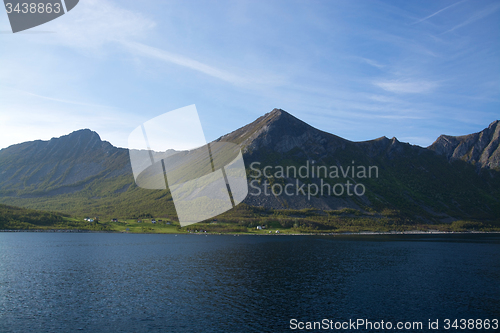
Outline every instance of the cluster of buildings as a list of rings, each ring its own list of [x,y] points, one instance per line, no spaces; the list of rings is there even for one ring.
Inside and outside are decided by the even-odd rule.
[[[262,230],[267,228],[264,226],[257,226],[256,229],[258,230]],[[275,233],[277,233],[277,234],[281,232],[278,230],[276,230]],[[272,233],[271,229],[269,232],[270,233]]]
[[[152,219],[151,222],[153,224],[161,224],[165,221],[161,220]],[[137,223],[143,223],[143,220],[137,220]],[[172,222],[166,221],[165,224],[170,225],[171,223]]]

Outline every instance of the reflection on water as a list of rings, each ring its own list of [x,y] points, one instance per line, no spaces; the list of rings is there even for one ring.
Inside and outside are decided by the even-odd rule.
[[[361,318],[372,320],[397,321],[417,320],[427,323],[428,319],[461,318],[500,318],[500,283],[500,237],[496,235],[453,235],[325,236],[237,236],[106,234],[92,233],[0,233],[0,332],[36,331],[88,331],[143,332],[150,331],[173,332],[289,332],[289,320],[318,321],[322,319],[345,320]]]

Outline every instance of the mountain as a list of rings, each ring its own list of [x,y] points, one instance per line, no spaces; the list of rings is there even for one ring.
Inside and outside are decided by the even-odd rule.
[[[363,142],[353,142],[319,130],[299,120],[283,110],[275,109],[252,123],[222,137],[218,140],[236,142],[243,148],[247,168],[254,162],[260,163],[259,167],[272,166],[275,171],[278,165],[285,167],[311,165],[344,168],[377,166],[379,171],[378,177],[360,179],[349,174],[345,177],[329,178],[331,185],[338,183],[345,184],[348,179],[352,183],[362,183],[366,188],[366,194],[362,196],[315,196],[307,199],[303,195],[281,196],[249,195],[245,201],[251,205],[269,207],[275,209],[286,209],[319,208],[325,210],[336,210],[344,208],[353,208],[367,211],[371,209],[397,211],[410,219],[424,221],[450,221],[463,218],[481,219],[496,218],[500,212],[498,172],[478,174],[471,162],[458,159],[449,159],[433,150],[400,142],[395,138],[382,137],[377,139]],[[262,184],[266,177],[260,177],[255,183],[263,191]],[[301,183],[322,184],[317,180],[301,180]],[[284,181],[289,184],[295,181],[292,177]],[[494,147],[495,143],[494,138],[488,147]],[[498,139],[495,148],[498,150]]]
[[[0,163],[1,185],[0,190],[2,195],[13,194],[23,196],[37,195],[38,193],[49,196],[58,194],[71,193],[81,190],[90,180],[98,178],[104,179],[112,177],[130,174],[131,169],[128,163],[128,150],[114,147],[109,143],[101,140],[96,132],[85,129],[64,136],[46,141],[40,140],[14,145],[0,151]]]
[[[172,204],[167,205],[160,200],[170,198],[169,194],[164,191],[150,191],[139,188],[135,185],[130,164],[128,150],[112,146],[109,142],[102,141],[97,133],[88,129],[84,129],[47,141],[40,140],[18,144],[0,150],[0,199],[2,203],[34,209],[57,211],[82,216],[94,216],[99,215],[112,216],[116,214],[120,216],[138,217],[142,214],[160,213],[175,216],[175,211]]]
[[[444,156],[449,160],[463,160],[476,166],[478,170],[485,168],[500,170],[500,121],[496,120],[490,124],[487,128],[477,133],[461,136],[454,136],[442,135],[428,148]]]
[[[402,152],[402,147],[410,145],[401,143],[395,138],[389,139],[385,137],[363,142],[353,142],[323,131],[319,130],[296,118],[284,110],[274,109],[273,111],[259,118],[254,122],[243,127],[218,139],[217,141],[227,141],[239,144],[242,148],[246,157],[250,156],[254,159],[265,158],[270,154],[291,154],[298,158],[321,159],[330,157],[341,151],[348,151],[370,157],[374,157],[384,153],[391,158],[394,152]],[[411,146],[415,149],[422,149],[416,146]]]
[[[500,179],[498,169],[499,124],[495,122],[482,132],[461,137],[442,136],[430,147],[424,148],[384,137],[364,142],[353,142],[315,128],[280,109],[276,109],[251,123],[215,140],[237,143],[242,149],[249,182],[249,194],[242,205],[229,213],[238,222],[238,214],[258,216],[260,211],[252,211],[252,207],[284,211],[311,209],[318,214],[344,210],[361,213],[372,218],[390,219],[394,223],[441,223],[464,220],[497,221],[500,214]],[[147,216],[176,217],[172,199],[168,190],[145,190],[135,185],[131,170],[128,152],[101,140],[98,134],[87,129],[47,141],[25,142],[0,150],[0,202],[11,205],[62,212],[80,216],[132,217]],[[324,189],[325,193],[314,193],[315,188]],[[278,195],[279,189],[289,191]],[[275,189],[275,195],[265,191]]]

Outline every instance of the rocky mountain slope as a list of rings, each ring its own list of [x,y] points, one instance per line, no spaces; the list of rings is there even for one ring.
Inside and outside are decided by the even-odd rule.
[[[463,160],[476,166],[477,170],[484,169],[493,169],[500,170],[500,121],[496,120],[490,124],[487,128],[477,133],[461,136],[454,136],[442,135],[428,148],[444,156],[449,160]]]

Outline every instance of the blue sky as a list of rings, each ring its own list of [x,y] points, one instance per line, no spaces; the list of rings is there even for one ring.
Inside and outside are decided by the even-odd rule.
[[[460,135],[480,131],[500,116],[500,1],[251,1],[81,0],[72,11],[55,20],[24,32],[12,34],[5,10],[0,16],[0,148],[24,141],[57,137],[82,128],[90,128],[115,145],[125,147],[129,133],[140,124],[165,112],[196,103],[208,142],[243,126],[275,108],[281,108],[320,129],[354,141],[370,140],[384,135],[422,146],[430,145],[440,134]]]

